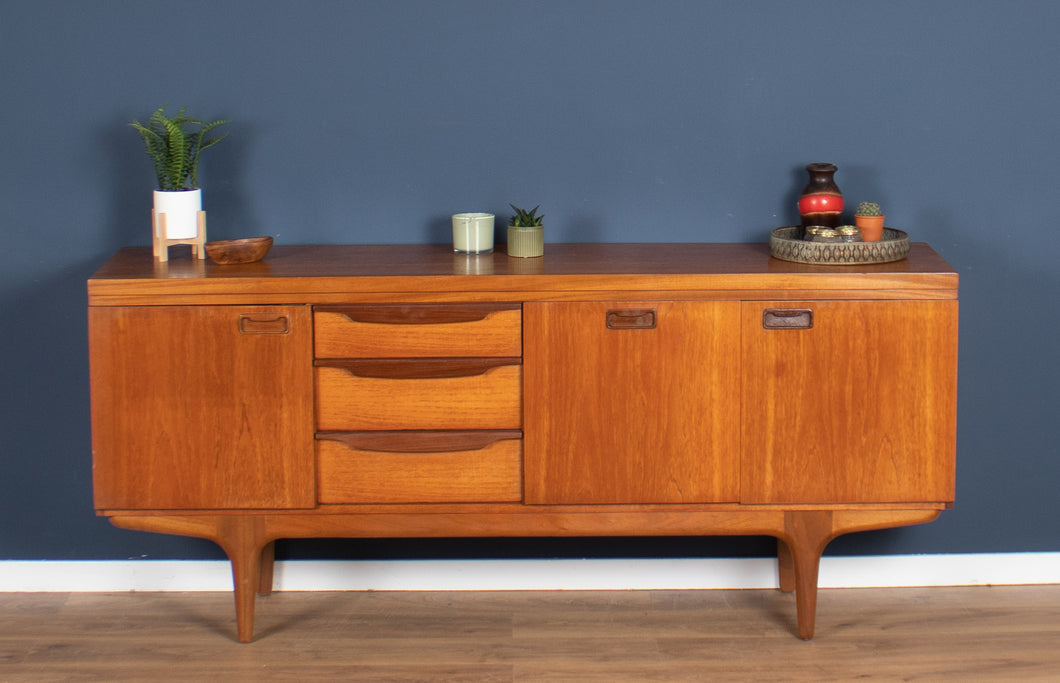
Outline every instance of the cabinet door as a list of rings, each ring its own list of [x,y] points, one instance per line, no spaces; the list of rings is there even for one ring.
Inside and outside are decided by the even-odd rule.
[[[524,436],[525,500],[532,504],[674,503],[736,501],[739,493],[739,302],[549,302],[524,305]]]
[[[312,352],[311,318],[307,307],[164,306],[160,307],[94,307],[89,310],[95,502],[98,509],[205,509],[310,507],[314,504]]]
[[[742,503],[799,503],[946,502],[953,501],[956,427],[957,301],[880,301],[876,302],[744,302],[742,314],[743,344],[743,412]]]

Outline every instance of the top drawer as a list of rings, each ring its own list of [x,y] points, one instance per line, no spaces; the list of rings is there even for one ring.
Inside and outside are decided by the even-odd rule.
[[[315,358],[487,357],[517,357],[522,355],[521,324],[521,304],[470,303],[466,304],[367,304],[314,307]]]

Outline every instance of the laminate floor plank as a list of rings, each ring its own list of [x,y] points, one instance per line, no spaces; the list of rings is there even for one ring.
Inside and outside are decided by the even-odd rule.
[[[1048,586],[821,590],[814,641],[796,639],[793,596],[770,590],[708,591],[468,592],[285,592],[258,599],[255,642],[235,643],[234,602],[229,593],[118,593],[0,594],[0,681],[402,681],[848,681],[854,679],[889,681],[1060,681],[1060,584]]]

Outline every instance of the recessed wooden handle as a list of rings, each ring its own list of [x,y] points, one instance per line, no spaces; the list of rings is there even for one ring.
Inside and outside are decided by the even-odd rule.
[[[656,309],[616,309],[606,311],[606,325],[608,329],[624,329],[628,330],[639,329],[654,329],[656,325]]]
[[[517,357],[500,357],[494,358],[382,359],[325,359],[313,361],[315,366],[337,368],[345,371],[356,377],[382,379],[432,379],[466,377],[481,375],[494,368],[521,364],[521,359]]]
[[[813,325],[813,309],[785,309],[773,308],[764,310],[762,322],[764,329],[811,329]]]
[[[238,323],[239,332],[243,334],[286,334],[290,332],[288,318],[285,316],[278,316],[273,318],[263,319],[248,315],[240,315]]]
[[[326,431],[316,433],[316,439],[340,442],[351,448],[363,451],[405,453],[436,453],[474,451],[481,450],[499,441],[522,439],[521,430],[477,430],[473,431],[393,431],[359,432]]]
[[[375,324],[447,324],[473,322],[483,320],[496,311],[521,309],[521,304],[468,303],[470,304],[377,304],[317,306],[313,309],[318,312],[342,314],[353,322]]]

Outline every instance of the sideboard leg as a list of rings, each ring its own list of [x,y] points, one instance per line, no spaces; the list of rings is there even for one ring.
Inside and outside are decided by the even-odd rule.
[[[261,582],[262,555],[266,545],[271,545],[259,528],[259,520],[248,516],[223,517],[218,526],[219,535],[218,542],[228,555],[232,567],[237,623],[237,635],[239,642],[246,643],[253,641],[255,601]]]
[[[810,550],[793,552],[794,557],[795,591],[798,628],[798,636],[805,641],[814,637],[820,555]]]
[[[778,568],[779,580],[779,589],[783,592],[789,593],[795,591],[795,585],[794,562],[790,549],[784,541],[778,538],[777,543]]]
[[[785,511],[785,538],[780,539],[787,547],[792,558],[799,638],[806,640],[812,639],[814,634],[820,557],[826,545],[834,536],[832,520],[833,514],[829,511],[809,511]]]
[[[260,582],[256,593],[261,596],[266,596],[271,595],[273,589],[274,579],[274,573],[275,541],[267,543],[261,552],[260,563]]]

